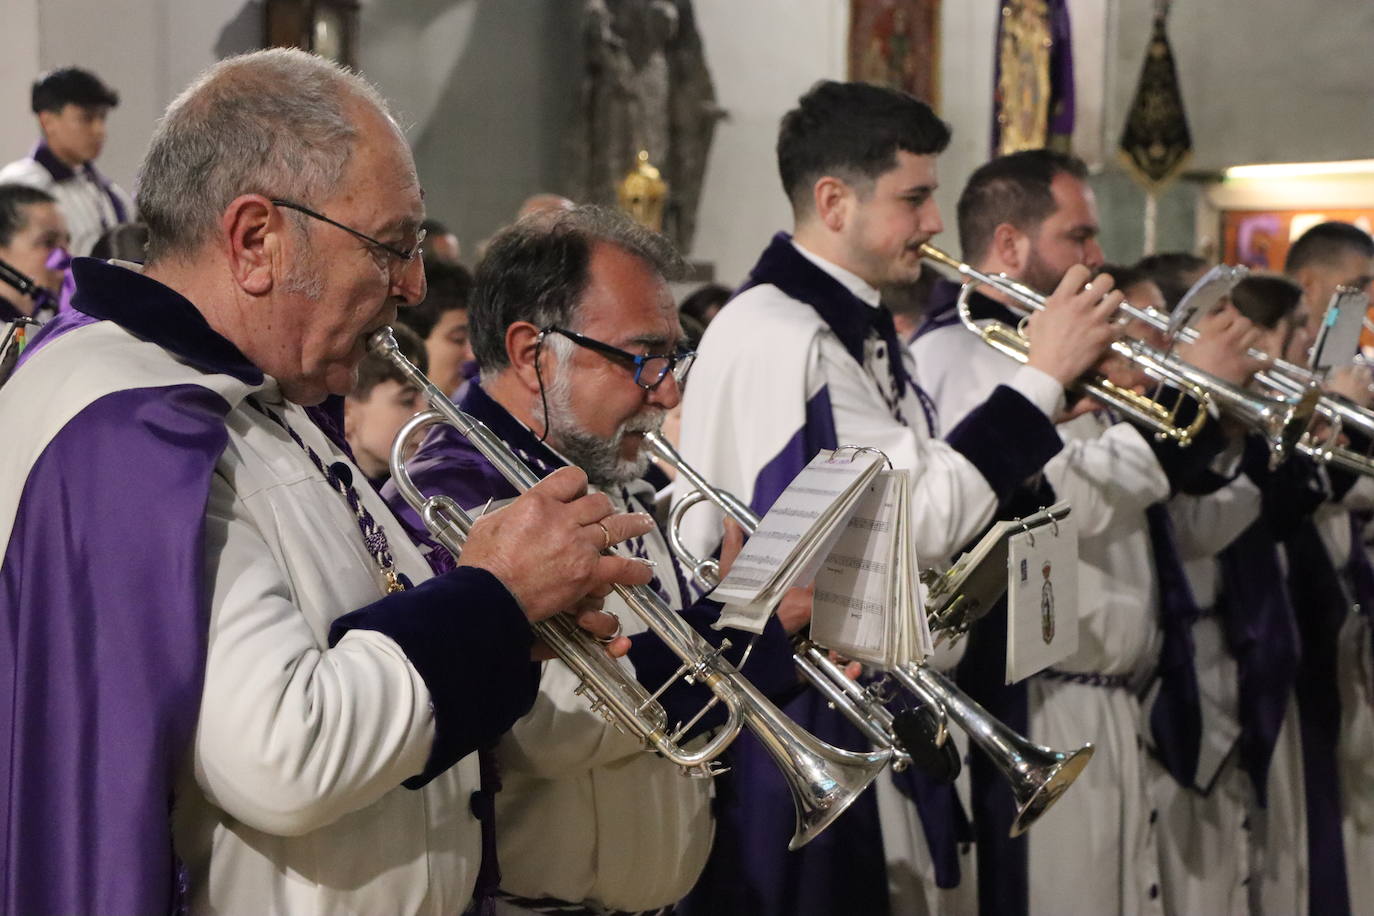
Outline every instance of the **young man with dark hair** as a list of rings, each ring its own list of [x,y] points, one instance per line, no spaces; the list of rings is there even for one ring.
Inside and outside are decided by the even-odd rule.
[[[0,184],[0,260],[43,289],[37,299],[0,280],[0,322],[23,316],[44,318],[56,307],[56,298],[62,283],[62,262],[68,260],[66,249],[70,244],[65,221],[52,196],[41,190],[18,184]]]
[[[1302,654],[1294,677],[1295,718],[1292,709],[1278,742],[1271,795],[1279,797],[1266,818],[1265,879],[1261,893],[1310,912],[1369,912],[1374,905],[1374,874],[1369,867],[1374,848],[1369,789],[1374,783],[1374,749],[1369,736],[1374,729],[1374,690],[1368,676],[1373,659],[1369,608],[1374,607],[1374,581],[1364,537],[1374,502],[1374,479],[1363,477],[1346,489],[1338,485],[1339,475],[1327,467],[1334,493],[1311,517],[1310,523],[1286,539],[1288,590],[1292,596]],[[1333,295],[1342,287],[1369,290],[1374,272],[1374,238],[1355,225],[1330,220],[1307,229],[1289,248],[1283,273],[1302,289],[1302,302],[1311,328],[1320,327]],[[1328,386],[1356,403],[1367,405],[1370,397],[1367,370],[1350,366],[1332,373]],[[1369,439],[1353,426],[1344,431],[1356,451],[1369,451]]]
[[[468,307],[474,278],[467,269],[456,262],[436,261],[427,258],[425,263],[428,288],[425,299],[415,308],[402,311],[398,317],[399,322],[410,328],[424,342],[429,364],[428,374],[438,388],[456,398],[459,390],[466,380],[465,369],[469,369],[473,356],[469,335]]]
[[[975,171],[962,192],[957,205],[959,241],[963,259],[975,266],[987,257],[990,249],[1000,240],[997,236],[998,226],[1010,226],[1027,236],[1041,232],[1048,218],[1061,209],[1055,191],[1057,179],[1061,184],[1070,180],[1086,188],[1087,170],[1081,159],[1049,150],[1035,150],[991,160]],[[1096,270],[1104,258],[1097,240],[1098,227],[1085,208],[1049,238],[1036,238],[1037,245],[1028,246],[1022,280],[1045,295],[1052,291],[1070,264],[1083,264]]]
[[[957,429],[939,423],[929,399],[912,383],[914,368],[877,290],[914,282],[923,270],[920,246],[944,228],[935,202],[936,158],[949,141],[949,130],[926,105],[903,93],[866,84],[823,81],[812,88],[782,120],[776,151],[780,175],[794,214],[793,234],[778,233],[764,251],[744,288],[707,328],[683,409],[683,456],[711,481],[765,511],[816,452],[844,444],[872,445],[912,476],[914,558],[923,565],[944,562],[992,521],[1001,501],[1063,447],[1052,421],[1062,407],[1064,387],[1097,360],[1114,333],[1106,321],[1119,300],[1108,281],[1085,289],[1089,270],[1075,267],[1044,311],[1030,320],[1030,362]],[[736,790],[723,811],[708,881],[692,897],[693,913],[787,914],[925,912],[952,905],[938,890],[959,883],[952,791],[907,773],[882,776],[826,833],[795,854],[784,853],[791,815],[786,791],[760,761],[757,745],[736,743]],[[788,714],[822,738],[846,747],[864,747],[862,735],[813,693],[788,705]],[[686,525],[691,547],[708,552],[716,538],[703,511]]]
[[[1367,290],[1374,279],[1374,241],[1367,232],[1349,223],[1329,221],[1310,228],[1291,245],[1285,258],[1284,273],[1303,288],[1305,307],[1315,327],[1321,322],[1332,297],[1340,286]]]
[[[73,254],[86,255],[105,230],[133,218],[134,204],[126,192],[95,169],[94,162],[100,155],[106,138],[106,120],[110,109],[118,106],[119,96],[92,73],[71,66],[45,73],[32,86],[32,110],[37,117],[42,137],[29,156],[0,168],[0,182],[14,182],[40,188],[55,197],[71,230]]]
[[[376,489],[380,489],[390,475],[389,464],[391,447],[399,430],[409,418],[426,407],[420,391],[385,357],[370,350],[359,366],[357,384],[344,401],[344,434],[355,462]],[[403,325],[395,324],[391,329],[401,353],[423,372],[427,372],[428,362],[424,344],[415,333]],[[418,444],[418,439],[411,443],[411,452]]]

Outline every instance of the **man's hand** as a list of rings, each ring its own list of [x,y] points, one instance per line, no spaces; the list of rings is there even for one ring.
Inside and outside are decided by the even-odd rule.
[[[602,493],[587,494],[587,477],[579,468],[560,468],[510,504],[476,521],[459,559],[459,565],[484,568],[498,577],[516,598],[532,623],[563,611],[577,613],[579,626],[606,637],[619,628],[616,619],[599,611],[599,600],[609,594],[615,584],[644,585],[652,579],[652,569],[639,560],[602,554],[603,548],[651,531],[655,522],[646,514],[612,514],[612,502]],[[583,602],[586,598],[594,599],[596,608]]]
[[[1028,364],[1046,373],[1067,387],[1102,358],[1103,352],[1119,334],[1111,320],[1123,298],[1121,293],[1113,290],[1114,280],[1109,274],[1100,274],[1085,286],[1091,275],[1089,269],[1077,264],[1067,272],[1056,290],[1046,301],[1043,309],[1032,314],[1027,322],[1025,332],[1030,342]]]
[[[1177,348],[1178,355],[1188,363],[1238,387],[1246,385],[1254,373],[1263,367],[1263,362],[1249,356],[1247,351],[1254,346],[1260,335],[1260,330],[1232,306],[1228,304],[1203,318],[1196,324],[1197,338],[1193,343],[1180,343]]]

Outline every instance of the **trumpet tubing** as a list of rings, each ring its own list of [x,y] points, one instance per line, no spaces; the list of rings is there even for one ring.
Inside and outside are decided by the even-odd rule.
[[[649,588],[616,585],[615,592],[683,662],[677,675],[705,685],[725,708],[728,721],[696,751],[687,751],[679,742],[701,715],[670,732],[661,706],[643,686],[623,672],[594,639],[560,615],[535,625],[538,635],[580,676],[583,689],[592,694],[592,706],[690,774],[711,775],[713,764],[745,726],[750,729],[781,770],[791,790],[796,810],[797,829],[788,848],[797,849],[822,832],[876,778],[891,757],[891,750],[857,753],[835,748],[799,728],[722,656],[723,649],[714,648]],[[459,410],[433,383],[400,353],[389,328],[382,328],[369,339],[370,348],[387,359],[424,394],[431,409],[409,420],[393,444],[390,460],[398,491],[445,547],[457,555],[472,525],[471,517],[445,496],[426,498],[413,483],[404,465],[405,442],[422,428],[440,422],[454,425],[521,493],[539,480],[509,447],[479,421]]]
[[[908,663],[890,671],[895,681],[932,711],[937,721],[936,747],[942,747],[947,737],[947,721],[952,720],[984,751],[1010,782],[1018,810],[1009,835],[1019,836],[1067,790],[1094,754],[1090,743],[1068,754],[1035,744],[1001,723],[945,676],[926,665]],[[911,756],[897,736],[895,717],[878,695],[852,681],[821,647],[801,638],[794,644],[794,660],[801,674],[877,746],[891,751],[894,768],[910,764]],[[693,488],[670,513],[669,544],[684,565],[708,573],[712,578],[699,580],[705,587],[713,586],[719,569],[692,556],[682,544],[678,529],[686,509],[705,501],[715,505],[750,533],[757,528],[761,517],[733,494],[711,486],[658,432],[650,432],[644,441],[651,454],[673,467]]]
[[[1279,464],[1294,450],[1310,423],[1321,394],[1313,385],[1300,394],[1268,398],[1234,385],[1136,339],[1117,340],[1111,349],[1157,379],[1174,387],[1198,404],[1195,420],[1183,429],[1173,423],[1174,412],[1160,406],[1150,407],[1151,400],[1091,378],[1084,383],[1087,392],[1096,399],[1155,429],[1158,434],[1187,445],[1206,419],[1207,408],[1212,405],[1263,436],[1270,451],[1271,466]],[[962,322],[1006,354],[1025,362],[1030,347],[1008,349],[988,339],[990,332],[1003,341],[1013,337],[1025,341],[1022,334],[998,322],[982,328],[974,322],[966,303],[976,285],[989,286],[1032,312],[1044,308],[1045,297],[1024,284],[1000,275],[986,274],[927,243],[921,247],[922,257],[963,279],[958,306]],[[1140,309],[1123,302],[1118,312],[1162,331],[1168,329],[1169,317],[1153,309]],[[1188,343],[1197,339],[1197,331],[1185,328],[1178,338]],[[1251,355],[1273,361],[1266,355],[1252,350]]]

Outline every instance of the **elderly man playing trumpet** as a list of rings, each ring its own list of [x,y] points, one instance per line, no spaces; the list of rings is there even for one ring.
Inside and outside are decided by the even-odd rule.
[[[425,292],[418,251],[424,207],[410,152],[379,95],[361,79],[303,52],[272,50],[222,61],[171,103],[142,167],[139,207],[151,231],[146,269],[78,259],[74,310],[45,327],[0,395],[0,608],[0,675],[7,711],[0,725],[1,911],[18,913],[305,912],[458,913],[469,901],[477,870],[481,832],[469,799],[478,782],[475,749],[503,732],[534,700],[531,624],[618,584],[647,582],[645,565],[600,555],[605,541],[642,535],[650,520],[615,513],[575,469],[562,472],[473,531],[460,568],[435,577],[315,406],[352,389],[366,338]],[[614,623],[588,608],[582,622],[605,635]]]
[[[666,280],[678,262],[667,241],[609,210],[583,207],[527,218],[493,239],[477,272],[470,326],[481,378],[464,396],[458,407],[483,422],[540,476],[573,464],[622,511],[641,511],[652,503],[653,487],[641,478],[647,463],[642,440],[678,402],[683,376],[691,361]],[[674,763],[654,755],[599,717],[575,691],[578,680],[562,662],[547,664],[534,708],[497,747],[504,787],[497,797],[498,845],[502,878],[497,913],[659,912],[678,901],[696,882],[712,842],[711,780],[686,778]],[[468,440],[451,427],[441,427],[427,438],[407,468],[425,495],[444,494],[474,511],[514,495],[514,490]],[[652,588],[704,635],[718,643],[720,635],[709,629],[720,608],[710,600],[692,604],[689,586],[657,529],[629,542],[634,553],[656,564]],[[680,663],[635,615],[621,608],[621,621],[633,644],[626,659],[635,676],[652,691],[671,676]],[[782,625],[771,619],[742,672],[762,689],[786,690],[796,683]],[[687,721],[701,708],[702,692],[674,686],[660,698],[672,721]],[[809,602],[794,595],[779,613],[790,629],[799,628],[809,614]],[[415,515],[387,486],[394,509],[423,535]],[[430,560],[441,569],[448,557],[436,550]]]

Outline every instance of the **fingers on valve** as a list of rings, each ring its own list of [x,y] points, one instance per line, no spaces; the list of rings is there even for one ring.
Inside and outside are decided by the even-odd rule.
[[[631,538],[643,536],[656,527],[653,518],[645,513],[620,513],[602,517],[598,522],[605,527],[610,544],[614,545]],[[595,528],[591,528],[599,541],[602,533]]]
[[[601,583],[630,586],[645,585],[651,581],[654,575],[652,566],[638,559],[611,555],[601,557],[598,563],[596,580]]]
[[[562,467],[550,474],[531,487],[531,492],[539,492],[561,502],[572,502],[585,496],[588,484],[586,474],[580,468],[570,467]]]

